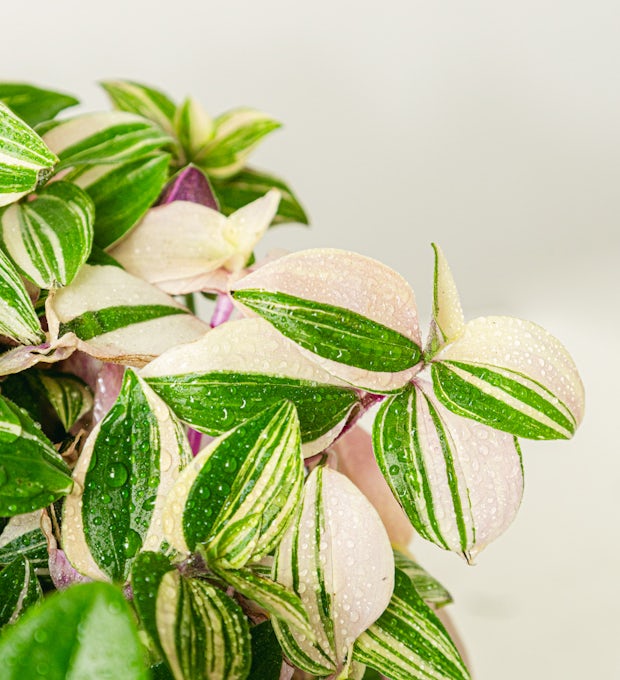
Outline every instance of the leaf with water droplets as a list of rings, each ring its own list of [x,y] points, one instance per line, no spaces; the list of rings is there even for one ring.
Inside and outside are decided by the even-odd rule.
[[[188,553],[199,549],[212,567],[219,569],[239,569],[252,560],[257,560],[272,551],[293,517],[300,497],[303,480],[303,461],[301,453],[299,424],[294,405],[289,402],[279,402],[242,423],[229,433],[218,438],[199,453],[181,474],[168,496],[164,512],[164,530],[168,543],[180,552]]]
[[[314,249],[285,256],[258,269],[234,284],[233,297],[243,311],[261,315],[283,334],[295,342],[328,372],[360,388],[373,392],[393,392],[408,382],[418,370],[417,365],[421,357],[419,328],[413,291],[402,277],[393,270],[377,261],[354,253],[332,249]]]
[[[5,412],[5,419],[9,418],[13,422],[10,435],[0,439],[0,516],[12,516],[27,513],[46,506],[69,492],[72,486],[69,470],[50,442],[37,425],[26,412],[4,397],[0,397],[0,412]],[[19,430],[18,437],[12,437]]]
[[[305,485],[301,513],[285,535],[276,552],[274,563],[274,578],[299,595],[308,614],[315,637],[314,642],[276,619],[274,629],[286,655],[295,665],[312,674],[323,676],[339,672],[350,663],[353,644],[359,635],[379,617],[389,602],[393,590],[394,566],[393,554],[387,534],[376,511],[365,497],[345,476],[319,465],[309,476]]]
[[[51,680],[70,678],[91,679],[109,677],[145,680],[149,677],[144,658],[144,649],[139,639],[131,611],[119,589],[107,583],[88,583],[74,586],[49,597],[40,605],[31,609],[14,625],[5,630],[0,641],[0,654],[3,680],[20,680],[33,677],[33,673]]]
[[[482,317],[467,323],[459,337],[436,356],[432,365],[433,384],[436,395],[446,407],[455,413],[521,437],[540,439],[570,438],[583,418],[585,397],[583,385],[576,367],[569,353],[559,341],[545,330],[534,323],[510,317]]]
[[[181,419],[196,429],[211,435],[220,435],[269,406],[285,399],[294,402],[299,416],[304,455],[308,456],[323,450],[332,443],[359,402],[359,395],[345,383],[326,372],[261,318],[236,320],[219,326],[194,343],[174,347],[142,369],[141,374],[149,385],[164,399]]]
[[[19,556],[4,568],[0,573],[0,627],[14,623],[23,612],[42,597],[42,592],[34,571],[33,565],[23,556]]]
[[[449,635],[437,617],[421,598],[408,575],[397,568],[393,596],[385,611],[377,621],[359,637],[353,650],[353,655],[356,660],[378,670],[394,680],[410,680],[417,677],[426,680],[469,680],[470,675]]]
[[[384,402],[375,420],[373,431],[373,446],[380,470],[414,526],[422,536],[442,547],[463,554],[469,559],[503,532],[511,522],[519,508],[523,487],[523,480],[520,456],[516,441],[512,436],[454,414],[443,407],[434,396],[429,385],[420,377],[415,384]]]
[[[166,406],[132,370],[127,369],[119,397],[106,416],[89,435],[74,471],[75,488],[72,494],[66,499],[63,512],[62,547],[73,566],[81,573],[96,579],[123,581],[127,579],[132,561],[141,549],[156,550],[163,542],[163,507],[181,468],[190,460],[191,454],[187,440],[180,424]]]
[[[77,276],[71,284],[50,294],[46,306],[46,310],[52,342],[62,337],[74,338],[77,348],[98,359],[136,366],[142,366],[171,347],[195,340],[208,331],[208,326],[191,314],[188,310],[161,291],[142,280],[129,274],[118,267],[106,265],[102,266],[84,265]]]
[[[47,568],[48,560],[47,541],[41,529],[41,510],[11,517],[0,535],[0,565],[6,565],[20,556],[26,557],[34,568]]]

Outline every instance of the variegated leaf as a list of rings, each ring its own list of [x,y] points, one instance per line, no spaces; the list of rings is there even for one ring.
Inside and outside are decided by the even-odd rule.
[[[203,171],[193,164],[188,164],[174,176],[170,180],[164,189],[159,201],[159,205],[165,205],[177,201],[185,201],[205,206],[219,212],[219,207],[211,185],[211,183]]]
[[[378,670],[393,680],[469,680],[470,675],[450,637],[440,621],[418,594],[410,578],[397,568],[393,596],[386,610],[376,622],[358,638],[353,651],[356,660]]]
[[[410,578],[417,592],[427,604],[431,604],[438,608],[449,604],[453,602],[452,596],[440,583],[416,562],[401,552],[394,551],[395,566]]]
[[[98,266],[84,265],[76,278],[70,285],[56,291],[48,298],[46,309],[52,342],[66,335],[76,338],[76,347],[89,355],[103,360],[138,366],[145,364],[168,349],[181,343],[190,342],[202,336],[210,328],[168,296],[146,282],[114,266]]]
[[[0,565],[6,565],[21,556],[26,557],[35,569],[47,569],[48,563],[48,556],[46,539],[41,529],[41,510],[19,515],[11,518],[0,535]]]
[[[24,371],[40,363],[46,364],[55,363],[66,359],[76,350],[76,338],[73,336],[65,336],[59,340],[55,340],[53,343],[45,342],[37,345],[19,346],[7,351],[0,355],[0,376],[10,375]]]
[[[120,81],[104,81],[100,83],[110,98],[116,109],[136,114],[156,123],[168,133],[174,132],[172,123],[177,106],[163,93],[151,87],[136,82]]]
[[[188,97],[179,105],[175,113],[174,120],[175,131],[178,139],[185,152],[187,161],[193,159],[200,150],[212,139],[214,132],[214,122],[198,101],[191,97]]]
[[[66,285],[72,281],[90,253],[93,239],[94,206],[88,195],[77,186],[69,182],[53,182],[32,196],[32,200],[9,206],[0,215],[0,237],[10,257],[25,276],[41,288],[52,288],[58,284]]]
[[[536,439],[551,439],[570,438],[583,418],[584,408],[584,388],[573,360],[563,345],[544,329],[534,323],[510,317],[482,317],[467,323],[459,337],[436,356],[432,368],[433,385],[436,395],[445,406],[455,413],[521,437]]]
[[[0,206],[4,206],[16,201],[26,194],[34,190],[50,176],[58,160],[56,156],[33,130],[4,104],[0,101]]]
[[[84,165],[119,163],[130,162],[149,155],[153,152],[170,144],[172,140],[159,126],[144,118],[124,111],[114,111],[84,114],[46,126],[43,136],[44,141],[60,160],[58,169]]]
[[[168,543],[180,552],[187,553],[200,550],[210,564],[217,568],[238,569],[272,551],[293,517],[300,497],[303,480],[303,463],[300,446],[299,422],[292,402],[284,402],[275,404],[243,422],[230,432],[216,439],[198,454],[180,476],[169,495],[164,512],[164,529]]]
[[[71,490],[72,482],[67,467],[50,442],[26,412],[0,395],[0,486],[0,516],[13,516],[31,512],[50,504]]]
[[[211,140],[204,146],[194,160],[209,176],[220,178],[230,177],[242,169],[245,164],[247,157],[263,137],[282,125],[263,112],[247,108],[239,108],[218,116],[214,121],[214,130]]]
[[[38,377],[50,403],[58,416],[65,430],[69,431],[76,422],[90,411],[93,405],[93,397],[91,391],[85,383],[74,375],[57,373],[46,371],[40,371]]]
[[[281,179],[272,175],[256,169],[245,168],[232,177],[223,180],[213,179],[212,183],[220,205],[220,210],[227,216],[273,189],[277,189],[280,193],[281,198],[277,212],[273,219],[272,224],[295,222],[308,225],[308,217],[299,201],[289,186]]]
[[[2,250],[0,250],[0,334],[7,336],[23,344],[35,344],[42,341],[45,337],[33,305],[20,276],[12,263]]]
[[[33,566],[25,556],[18,556],[0,572],[0,628],[8,624],[14,623],[25,610],[42,598],[42,591],[35,574]]]
[[[176,281],[194,278],[223,266],[230,271],[237,271],[245,265],[254,247],[268,227],[277,208],[280,195],[274,191],[242,208],[228,218],[208,207],[186,201],[176,201],[151,209],[140,223],[110,253],[129,272],[173,294],[181,293],[176,286]]]
[[[287,398],[295,404],[300,421],[304,455],[308,456],[323,450],[336,438],[350,414],[359,402],[358,394],[341,381],[333,377],[301,353],[297,348],[262,319],[245,319],[230,322],[217,327],[195,343],[174,347],[143,369],[141,375],[181,419],[196,429],[212,435],[222,434],[269,406]]]
[[[40,605],[31,609],[14,625],[4,632],[0,640],[0,654],[3,680],[22,680],[33,677],[33,670],[51,680],[78,678],[88,680],[108,677],[147,680],[150,676],[145,665],[144,649],[140,641],[130,608],[119,589],[107,583],[88,583],[75,586],[49,597]]]
[[[30,126],[34,127],[40,123],[53,119],[60,111],[79,104],[78,100],[71,96],[65,94],[36,87],[26,83],[4,82],[0,84],[0,101],[4,102],[14,113]]]
[[[435,399],[429,386],[420,379],[416,383],[384,402],[375,420],[373,431],[373,445],[379,466],[390,487],[416,529],[422,536],[444,548],[464,555],[468,561],[507,528],[519,508],[523,487],[521,460],[516,441],[512,436],[451,413]]]
[[[421,355],[419,330],[413,291],[399,274],[377,261],[350,252],[331,249],[315,249],[289,255],[267,264],[234,284],[233,297],[244,310],[261,315],[283,334],[294,341],[330,373],[360,388],[376,393],[391,392],[399,389],[415,375]]]
[[[166,558],[152,553],[144,553],[136,562],[133,572],[132,581],[136,605],[145,629],[164,656],[175,680],[245,680],[249,671],[251,660],[250,636],[248,623],[240,607],[229,597],[203,580],[182,577],[178,570],[166,565]]]
[[[433,300],[433,317],[430,335],[425,353],[427,359],[435,354],[443,345],[456,339],[463,330],[465,324],[459,294],[447,261],[442,251],[437,245],[433,244],[435,256]]]
[[[113,407],[88,437],[74,471],[75,490],[66,498],[63,513],[63,549],[73,566],[82,574],[101,580],[125,581],[128,577],[133,559],[141,549],[157,550],[163,542],[162,515],[164,504],[181,469],[192,456],[182,427],[165,405],[132,370],[128,369],[125,374],[121,392]]]
[[[275,632],[286,655],[295,665],[312,674],[322,676],[343,671],[351,661],[352,648],[355,641],[382,613],[390,600],[393,588],[394,566],[393,553],[385,530],[377,513],[360,491],[345,476],[319,465],[310,474],[305,485],[301,514],[285,535],[276,552],[273,577],[299,595],[309,616],[315,639],[309,639],[277,619],[273,621]]]
[[[170,157],[168,154],[156,153],[149,156],[120,164],[89,166],[79,173],[72,174],[73,181],[88,193],[95,207],[94,241],[101,248],[107,248],[127,234],[140,220],[158,197],[166,182]]]

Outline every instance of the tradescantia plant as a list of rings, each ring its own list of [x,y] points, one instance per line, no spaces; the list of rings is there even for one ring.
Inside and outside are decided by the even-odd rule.
[[[250,151],[280,124],[261,112],[240,108],[212,119],[193,98],[177,105],[163,93],[135,82],[103,82],[113,105],[112,111],[71,115],[72,97],[23,84],[0,84],[0,521],[0,654],[4,677],[255,680],[301,677],[464,680],[470,674],[436,612],[451,596],[406,552],[413,532],[469,561],[508,527],[520,504],[524,477],[518,439],[570,438],[583,417],[583,387],[573,361],[558,340],[533,323],[502,316],[465,321],[456,287],[443,253],[436,245],[431,331],[423,345],[412,288],[399,274],[373,259],[341,250],[315,249],[254,262],[254,247],[272,223],[307,220],[299,201],[281,178],[245,165]],[[358,418],[379,402],[370,444],[356,425]]]

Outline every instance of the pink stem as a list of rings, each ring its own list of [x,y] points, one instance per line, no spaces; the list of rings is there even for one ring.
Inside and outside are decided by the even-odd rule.
[[[228,294],[219,294],[217,299],[215,308],[210,323],[211,327],[214,328],[228,321],[234,309],[232,301]]]

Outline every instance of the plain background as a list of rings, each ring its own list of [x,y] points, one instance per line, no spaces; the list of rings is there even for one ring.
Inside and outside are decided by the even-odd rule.
[[[451,609],[466,645],[477,680],[620,678],[618,503],[618,353],[620,109],[620,5],[612,0],[489,2],[422,2],[414,1],[286,3],[275,0],[218,2],[40,1],[3,3],[0,54],[3,80],[26,80],[78,94],[89,111],[106,106],[96,80],[125,77],[157,85],[176,98],[193,93],[213,115],[241,104],[266,110],[287,125],[267,140],[254,157],[255,164],[287,177],[312,216],[312,229],[282,226],[270,232],[263,249],[335,246],[374,256],[401,272],[415,288],[422,319],[429,321],[433,240],[442,245],[459,285],[467,319],[486,314],[508,314],[536,321],[563,340],[579,365],[587,392],[587,417],[572,442],[523,443],[526,489],[521,512],[510,531],[480,555],[474,568],[420,540],[415,550],[422,563],[445,583],[456,600]]]

